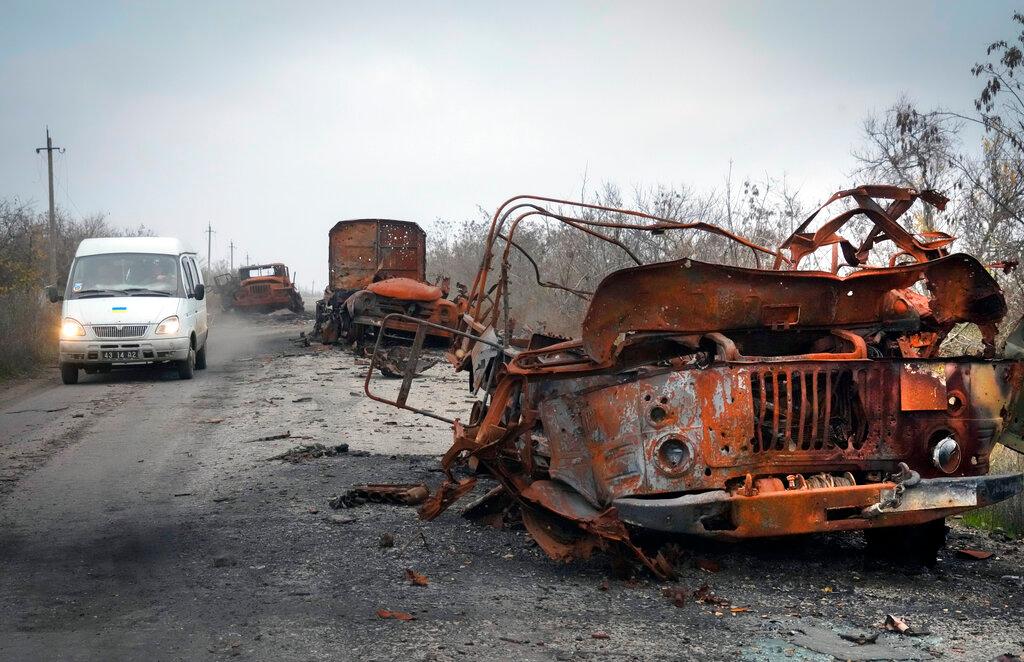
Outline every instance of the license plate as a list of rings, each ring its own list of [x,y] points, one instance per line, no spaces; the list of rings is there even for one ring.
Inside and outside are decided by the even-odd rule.
[[[101,358],[104,360],[137,360],[139,357],[139,350],[115,350],[113,351],[101,351]]]

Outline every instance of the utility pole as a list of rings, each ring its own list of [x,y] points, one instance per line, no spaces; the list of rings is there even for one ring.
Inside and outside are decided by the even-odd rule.
[[[208,269],[212,269],[211,254],[211,245],[212,235],[214,232],[210,223],[208,221],[208,227],[206,231],[208,238],[207,266]]]
[[[48,164],[49,210],[49,239],[50,243],[49,258],[49,285],[57,285],[57,245],[53,179],[53,150],[58,150],[61,154],[66,150],[62,148],[53,146],[47,125],[46,130],[47,147],[35,149],[37,154],[44,150],[47,152]]]
[[[229,245],[230,251],[230,271],[233,272],[233,257],[235,245],[233,244],[233,240],[232,240]]]
[[[250,264],[249,255],[246,251],[245,258],[245,266],[247,266]]]

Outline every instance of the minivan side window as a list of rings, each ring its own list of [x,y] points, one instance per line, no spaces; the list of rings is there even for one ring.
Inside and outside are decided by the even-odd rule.
[[[195,284],[187,256],[182,256],[181,261],[183,277],[186,287],[186,293],[188,297],[192,297],[194,294],[194,284]]]
[[[192,269],[195,276],[195,280],[196,284],[200,284],[204,282],[203,279],[201,269],[199,269],[197,264],[194,258],[190,257],[189,259],[192,266]]]

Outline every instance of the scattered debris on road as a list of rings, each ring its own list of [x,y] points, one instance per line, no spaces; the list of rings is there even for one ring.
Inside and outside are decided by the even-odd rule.
[[[382,619],[393,619],[401,621],[410,621],[415,620],[414,616],[406,612],[382,609],[378,609],[376,613],[377,616]]]
[[[368,484],[355,486],[344,493],[331,499],[329,503],[332,508],[336,509],[356,507],[368,503],[385,503],[403,505],[416,505],[425,501],[429,495],[429,490],[425,484]]]
[[[349,445],[345,443],[332,446],[326,446],[320,443],[312,443],[314,444],[300,445],[278,454],[267,458],[266,461],[280,460],[292,463],[297,463],[306,462],[316,458],[329,457],[347,453],[349,449]]]
[[[920,636],[930,634],[928,631],[914,628],[909,625],[903,618],[891,614],[887,614],[883,625],[885,630],[909,636]]]
[[[407,568],[404,573],[406,578],[410,583],[411,585],[423,587],[428,586],[429,582],[428,578],[426,576],[416,572],[410,568]]]
[[[290,431],[285,431],[287,432],[269,435],[243,441],[243,443],[251,443],[286,439],[291,437]]]

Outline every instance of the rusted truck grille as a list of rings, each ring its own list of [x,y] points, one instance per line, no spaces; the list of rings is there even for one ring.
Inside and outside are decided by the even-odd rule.
[[[109,325],[92,326],[95,335],[99,338],[131,338],[144,336],[147,330],[147,325],[125,325],[121,326]]]
[[[255,283],[247,286],[250,293],[255,295],[260,294],[268,294],[270,291],[270,285],[266,283]]]
[[[753,452],[830,450],[862,447],[867,435],[867,426],[862,399],[863,385],[868,378],[869,369],[859,370],[809,367],[805,368],[776,368],[751,370],[750,382],[755,422],[754,428],[755,434],[751,444]]]

